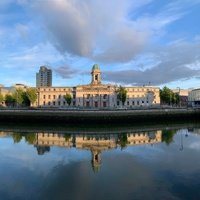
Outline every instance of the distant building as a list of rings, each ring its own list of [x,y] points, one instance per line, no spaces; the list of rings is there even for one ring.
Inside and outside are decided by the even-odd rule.
[[[39,71],[40,72],[36,73],[36,87],[51,87],[52,85],[52,70],[47,68],[46,66],[41,66]]]
[[[173,89],[172,91],[177,94],[179,95],[180,99],[180,106],[187,106],[188,104],[188,95],[190,91],[189,89],[185,89],[177,88],[178,89]]]
[[[39,86],[38,89],[38,99],[35,106],[44,107],[65,107],[69,106],[64,98],[67,93],[71,95],[72,99],[70,106],[82,107],[89,108],[114,108],[121,107],[122,103],[117,97],[116,91],[118,88],[118,86],[109,84],[103,84],[101,81],[101,73],[99,65],[95,64],[92,68],[91,75],[91,83],[86,85],[80,85],[73,87],[49,87],[43,86],[45,87]],[[124,86],[127,92],[127,98],[125,102],[124,106],[128,108],[143,107],[147,107],[155,105],[160,105],[160,96],[159,92],[160,88],[151,86],[140,86],[128,87]]]
[[[188,101],[189,105],[193,107],[197,107],[198,106],[199,108],[200,104],[200,88],[192,90],[189,92]]]

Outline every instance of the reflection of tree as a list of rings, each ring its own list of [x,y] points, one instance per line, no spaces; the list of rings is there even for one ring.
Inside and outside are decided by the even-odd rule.
[[[35,140],[36,140],[36,136],[35,133],[13,133],[12,136],[14,143],[19,143],[24,136],[26,142],[29,144],[34,144]]]
[[[12,136],[14,143],[19,143],[20,142],[22,138],[22,134],[20,133],[13,133]]]
[[[163,130],[162,133],[162,142],[165,142],[168,146],[173,140],[173,136],[175,135],[176,131],[174,130]]]
[[[118,137],[118,141],[117,142],[121,147],[121,149],[124,149],[127,145],[128,143],[127,134],[119,134]]]
[[[38,155],[42,155],[47,152],[50,152],[50,147],[48,146],[35,146],[37,149]]]
[[[36,140],[36,136],[35,133],[28,133],[24,135],[25,139],[25,141],[29,144],[34,144],[35,140]]]
[[[65,134],[64,137],[66,141],[69,141],[70,137],[71,139],[71,134]]]

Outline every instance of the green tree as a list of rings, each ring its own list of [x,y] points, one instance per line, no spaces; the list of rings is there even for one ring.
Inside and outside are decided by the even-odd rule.
[[[160,95],[161,103],[163,104],[174,105],[174,104],[178,105],[180,100],[180,98],[178,94],[173,92],[172,90],[165,86],[166,87],[162,87],[164,88],[160,90]]]
[[[4,97],[1,93],[0,96],[0,106],[4,100]]]
[[[23,102],[23,90],[21,88],[17,88],[13,94],[13,97],[15,101],[17,104],[17,106],[21,106]]]
[[[15,100],[11,94],[6,94],[5,97],[5,102],[7,106],[13,106],[15,102]]]
[[[64,98],[68,105],[70,105],[72,100],[72,96],[68,93],[67,92],[65,96],[64,94]]]
[[[117,95],[117,99],[121,101],[122,103],[123,106],[125,102],[127,97],[127,92],[125,88],[121,86],[116,90]]]
[[[26,92],[26,94],[31,104],[34,104],[36,102],[37,98],[37,90],[34,88],[28,88]]]
[[[30,106],[30,101],[28,97],[26,92],[23,92],[23,96],[22,94],[23,100],[23,105],[28,106]]]

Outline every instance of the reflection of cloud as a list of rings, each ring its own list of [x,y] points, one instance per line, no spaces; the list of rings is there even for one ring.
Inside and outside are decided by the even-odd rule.
[[[188,147],[192,149],[197,150],[199,151],[200,149],[200,141],[195,141],[197,142],[194,142],[190,144],[189,145]]]

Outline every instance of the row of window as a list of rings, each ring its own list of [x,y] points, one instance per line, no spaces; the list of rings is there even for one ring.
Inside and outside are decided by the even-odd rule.
[[[147,101],[141,100],[143,101],[138,100],[136,101],[127,101],[126,104],[128,106],[132,106],[130,105],[134,106],[138,105],[136,106],[142,105],[146,104],[144,103],[149,104],[149,103],[148,99]],[[119,106],[120,105],[120,101],[117,101],[117,105]],[[153,102],[156,104],[156,101]]]
[[[50,98],[55,99],[60,99],[64,97],[64,95],[43,95],[43,99],[47,99],[45,98],[52,99]],[[75,95],[73,95],[73,98],[75,98]]]
[[[71,89],[65,88],[41,88],[40,91],[56,91],[63,92],[68,91],[66,92],[71,92]]]
[[[139,92],[140,91],[145,92],[152,91],[156,92],[157,90],[158,89],[150,88],[127,88],[125,89],[129,92]]]
[[[109,96],[106,94],[102,95],[96,94],[94,95],[88,94],[85,96],[84,97],[88,99],[91,98],[102,98],[102,96],[104,100],[105,99]]]
[[[54,102],[48,101],[49,102],[43,101],[43,106],[48,106],[46,105],[51,106],[63,106],[67,105],[66,101],[57,101],[59,102],[53,101]],[[75,106],[76,104],[75,100],[74,102],[73,100],[72,105]]]

